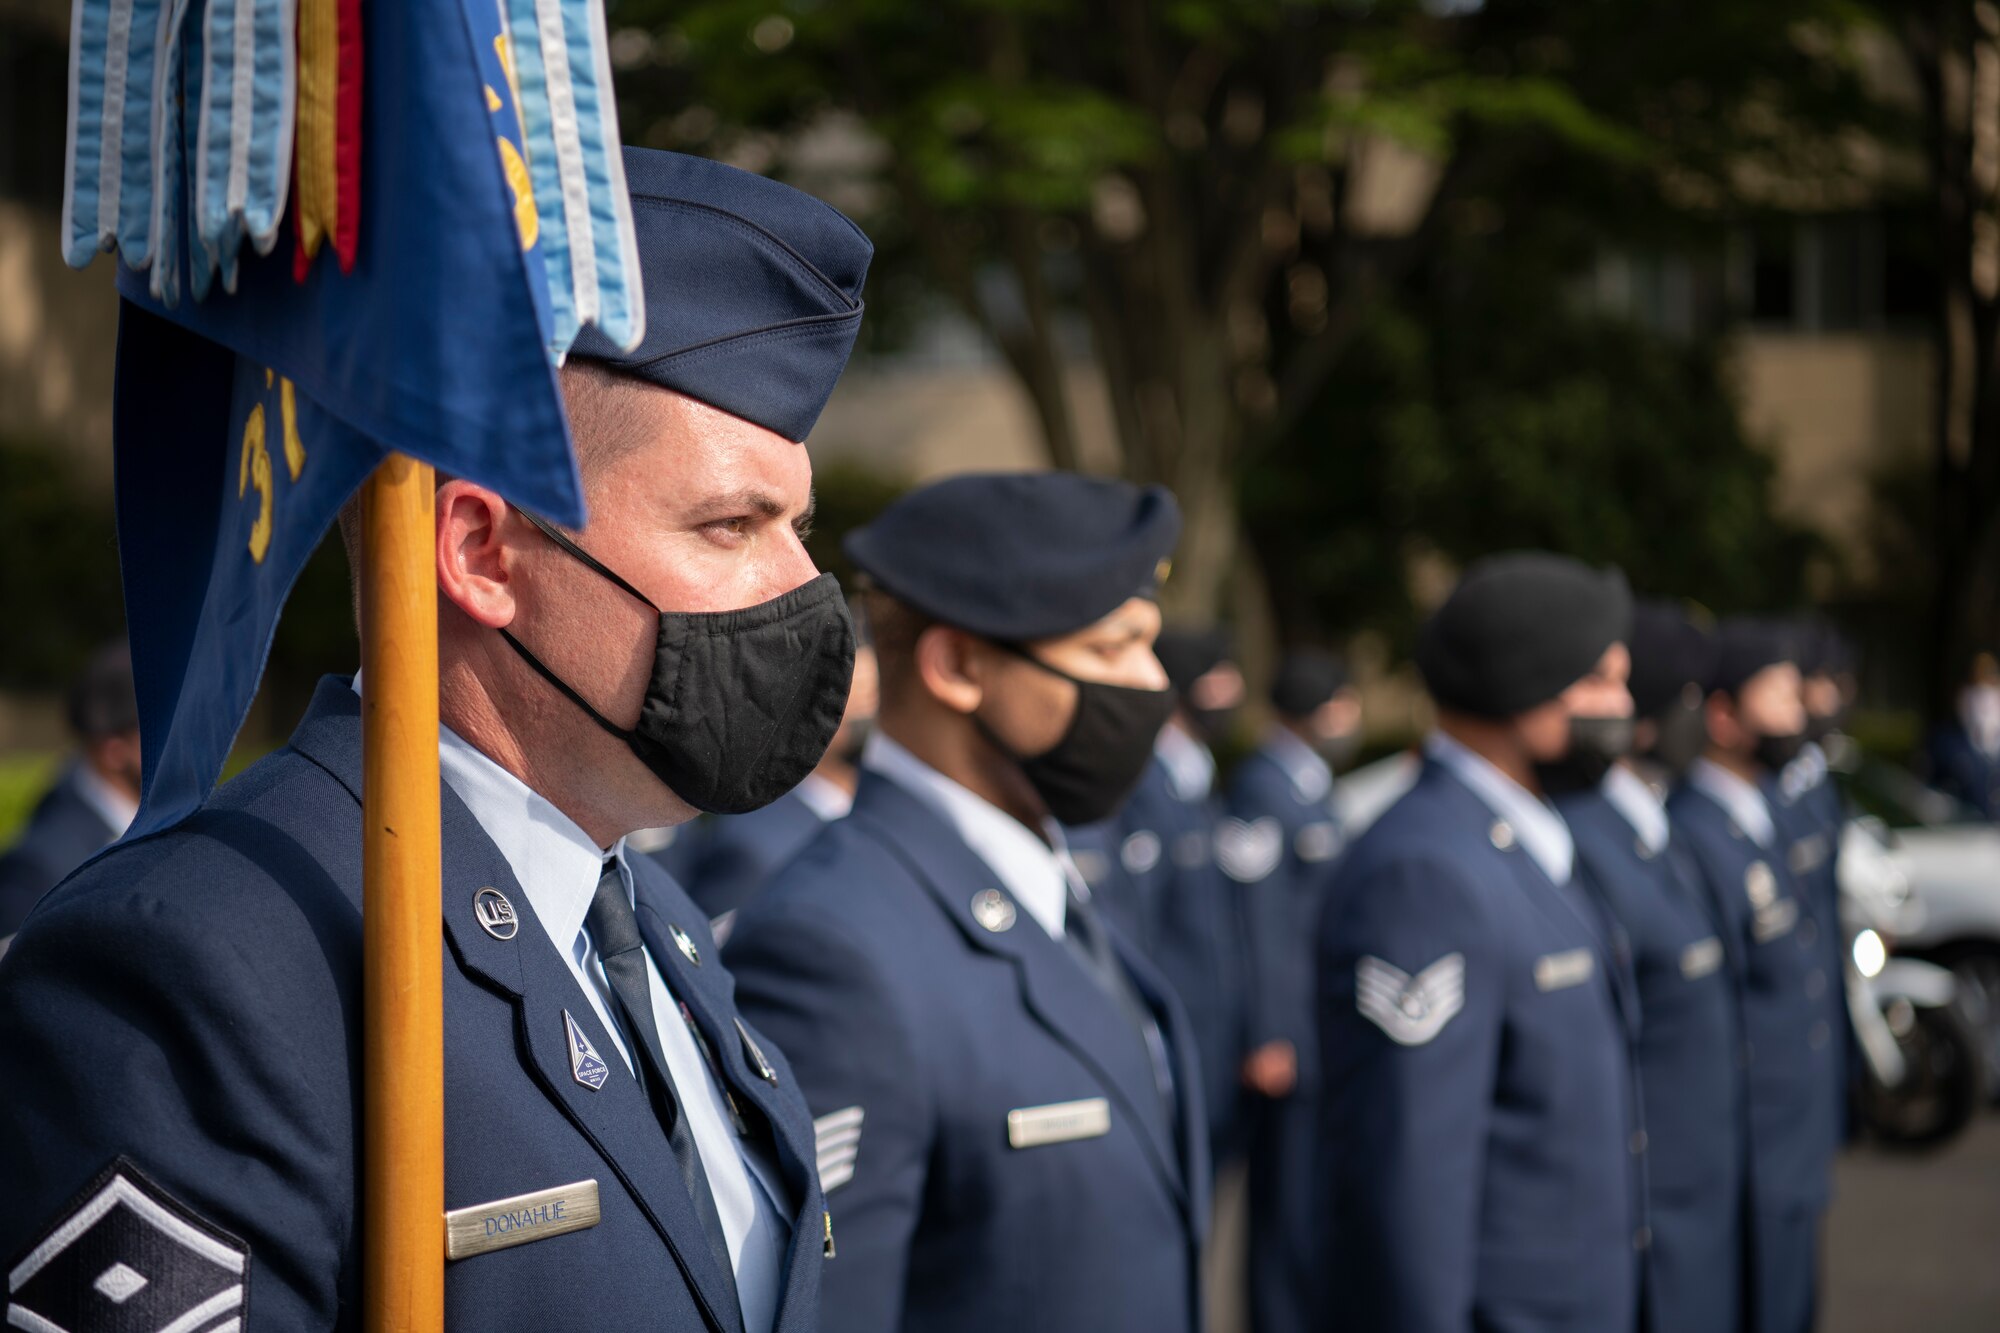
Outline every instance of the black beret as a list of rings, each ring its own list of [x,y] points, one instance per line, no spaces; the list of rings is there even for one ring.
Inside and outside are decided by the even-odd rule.
[[[632,205],[646,310],[644,340],[626,353],[593,326],[583,328],[570,354],[684,394],[796,441],[807,437],[848,360],[861,322],[863,284],[873,251],[867,236],[837,210],[801,191],[723,164],[677,153],[626,147],[622,156]]]
[[[67,718],[74,735],[86,740],[98,739],[137,729],[139,721],[133,670],[127,641],[120,639],[95,651],[71,686],[66,702]]]
[[[1299,650],[1287,654],[1281,662],[1271,684],[1270,699],[1276,710],[1287,717],[1300,718],[1308,716],[1346,687],[1348,678],[1344,663],[1334,654],[1311,650]]]
[[[1715,644],[1710,635],[1692,621],[1680,606],[1670,602],[1648,601],[1635,606],[1632,636],[1628,642],[1632,657],[1630,688],[1638,718],[1658,717],[1693,687],[1703,691],[1714,666]]]
[[[1594,569],[1573,559],[1539,551],[1486,557],[1471,566],[1447,600],[1420,629],[1415,660],[1429,690],[1439,706],[1479,716],[1509,717],[1551,700],[1593,670],[1606,650],[1631,632],[1632,598],[1622,573],[1614,569]]]
[[[1833,624],[1822,617],[1810,616],[1794,622],[1793,630],[1798,649],[1797,663],[1803,673],[1809,676],[1823,675],[1834,676],[1853,669],[1853,654],[1851,645]]]
[[[1769,667],[1786,663],[1797,664],[1800,654],[1795,628],[1781,621],[1763,617],[1740,616],[1727,618],[1718,624],[1715,634],[1715,657],[1707,682],[1709,690],[1734,693],[1753,677]]]
[[[903,495],[867,525],[849,533],[842,546],[849,559],[883,591],[931,619],[992,639],[1023,642],[1069,634],[1096,622],[1131,598],[1154,590],[1181,528],[1178,504],[1165,488],[1064,472],[956,475]]]
[[[1162,630],[1155,645],[1155,652],[1177,693],[1184,694],[1199,679],[1232,657],[1232,644],[1228,632],[1221,627],[1197,628],[1170,626]]]

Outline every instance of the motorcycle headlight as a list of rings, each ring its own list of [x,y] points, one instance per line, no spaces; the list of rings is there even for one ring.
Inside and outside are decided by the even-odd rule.
[[[1855,937],[1852,948],[1853,961],[1863,977],[1872,978],[1880,974],[1886,964],[1888,956],[1887,947],[1881,936],[1874,929],[1863,929]]]

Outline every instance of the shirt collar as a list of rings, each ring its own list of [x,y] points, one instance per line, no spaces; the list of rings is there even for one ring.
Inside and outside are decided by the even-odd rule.
[[[1212,791],[1216,768],[1212,753],[1204,744],[1190,736],[1171,720],[1159,733],[1154,746],[1155,755],[1165,771],[1173,794],[1184,803],[1205,800]]]
[[[1774,845],[1776,833],[1774,820],[1767,801],[1755,785],[1706,758],[1696,760],[1689,772],[1688,782],[1717,801],[1739,829],[1762,847],[1769,849]]]
[[[803,804],[823,822],[833,822],[848,814],[852,805],[852,795],[833,781],[813,771],[795,789],[795,793]]]
[[[1601,787],[1602,794],[1635,831],[1641,842],[1650,853],[1657,855],[1665,849],[1670,839],[1670,825],[1664,804],[1654,789],[1624,764],[1613,765]]]
[[[1498,818],[1510,825],[1519,841],[1553,883],[1560,886],[1571,881],[1574,847],[1570,832],[1554,808],[1518,784],[1485,759],[1443,732],[1433,732],[1425,742],[1426,754],[1465,784]]]
[[[1326,799],[1331,794],[1333,783],[1332,769],[1316,751],[1287,727],[1273,727],[1264,747],[1266,754],[1285,771],[1301,801],[1311,803]]]
[[[1052,822],[1044,826],[1045,842],[1020,822],[918,758],[878,728],[864,746],[861,766],[890,780],[936,812],[1003,883],[1010,893],[1055,939],[1063,938],[1068,894],[1073,882],[1064,869],[1068,854],[1059,829]]]
[[[124,834],[138,813],[138,802],[114,786],[80,759],[74,766],[75,780],[74,788],[79,796],[105,823],[113,832],[114,839]]]
[[[497,847],[552,942],[565,957],[571,955],[584,924],[608,855],[617,858],[630,894],[629,872],[624,869],[624,839],[620,839],[608,852],[598,846],[574,821],[512,774],[446,726],[440,725],[440,762],[442,778]]]

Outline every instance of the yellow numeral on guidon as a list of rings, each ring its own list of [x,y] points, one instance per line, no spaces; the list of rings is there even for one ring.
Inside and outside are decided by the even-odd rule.
[[[245,421],[239,461],[238,497],[242,500],[253,487],[258,495],[258,515],[251,528],[247,549],[255,562],[261,564],[268,553],[274,528],[274,478],[272,461],[267,443],[266,410],[262,403],[253,406]],[[289,477],[295,483],[302,473],[307,453],[298,431],[295,390],[289,378],[275,377],[278,383],[282,447]],[[268,369],[264,372],[267,390],[273,385],[274,373]]]

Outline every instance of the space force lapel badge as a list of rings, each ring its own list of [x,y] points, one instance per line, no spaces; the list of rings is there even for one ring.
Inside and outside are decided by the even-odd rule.
[[[609,1067],[601,1058],[588,1037],[566,1009],[563,1013],[566,1042],[573,1077],[577,1083],[593,1091],[600,1091],[610,1074]]]

